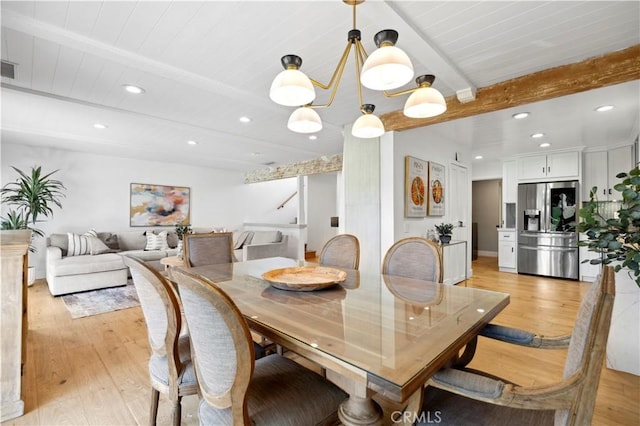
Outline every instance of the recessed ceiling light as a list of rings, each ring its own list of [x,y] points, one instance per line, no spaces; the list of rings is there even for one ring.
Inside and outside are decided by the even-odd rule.
[[[316,140],[319,138],[315,135],[310,135],[309,138],[311,140]]]
[[[197,141],[192,140],[188,140],[187,143],[187,144],[192,145],[196,145],[198,144]]]
[[[133,94],[141,94],[145,92],[146,91],[142,88],[134,85],[125,84],[123,86],[126,91]]]
[[[101,123],[95,123],[93,126],[94,128],[99,129],[105,129],[109,126],[107,126]]]
[[[531,114],[528,112],[521,112],[514,114],[511,116],[515,119],[522,119],[527,117]]]
[[[478,155],[474,157],[477,161],[478,160],[483,159],[483,156],[482,155]]]
[[[243,123],[248,123],[252,121],[251,117],[243,116],[239,118],[239,121]]]
[[[546,143],[541,143],[539,146],[539,147],[544,148],[551,146],[551,143],[545,142]]]
[[[604,105],[596,108],[595,111],[600,112],[604,112],[609,111],[615,108],[614,107],[613,105]]]
[[[530,137],[535,139],[544,137],[546,135],[543,133],[535,133],[530,136]]]

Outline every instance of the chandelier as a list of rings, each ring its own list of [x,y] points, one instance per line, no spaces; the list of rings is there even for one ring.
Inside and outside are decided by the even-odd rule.
[[[313,133],[322,130],[322,121],[315,109],[330,107],[335,97],[350,53],[354,51],[359,108],[363,115],[356,120],[352,127],[353,137],[370,138],[381,136],[385,131],[382,121],[374,114],[375,106],[362,101],[362,85],[370,89],[381,91],[388,97],[393,97],[411,93],[405,104],[403,111],[406,116],[414,118],[426,118],[442,114],[446,109],[446,103],[442,94],[431,86],[436,78],[432,75],[422,75],[416,78],[417,87],[393,93],[387,91],[399,88],[409,82],[414,76],[413,66],[407,54],[396,46],[398,31],[388,29],[380,31],[373,37],[377,48],[369,57],[361,42],[361,32],[356,27],[356,6],[365,0],[342,0],[353,8],[353,28],[348,33],[348,42],[328,84],[323,84],[310,78],[301,71],[302,59],[296,55],[285,55],[280,59],[284,70],[277,75],[271,85],[270,98],[278,104],[297,108],[291,115],[288,121],[288,129],[300,133]],[[314,86],[331,91],[327,104],[313,104],[316,97]]]

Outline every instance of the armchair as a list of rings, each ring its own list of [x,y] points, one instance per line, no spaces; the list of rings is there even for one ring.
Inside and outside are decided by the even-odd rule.
[[[467,370],[443,369],[431,378],[425,391],[423,411],[440,411],[441,424],[477,424],[478,417],[488,424],[524,424],[586,425],[591,423],[608,334],[615,291],[614,273],[611,267],[605,267],[581,302],[572,335],[548,338],[531,333],[500,326],[490,326],[483,335],[520,345],[544,348],[569,347],[563,377],[558,383],[533,387],[524,387],[475,371]]]

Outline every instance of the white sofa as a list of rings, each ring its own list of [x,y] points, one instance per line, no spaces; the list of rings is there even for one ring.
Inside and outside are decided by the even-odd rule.
[[[122,259],[122,255],[130,255],[146,262],[158,270],[164,269],[159,260],[165,257],[177,255],[177,235],[172,231],[168,232],[167,241],[169,246],[169,250],[145,250],[147,239],[145,235],[146,230],[142,229],[138,231],[126,231],[115,234],[110,232],[99,232],[98,237],[109,249],[90,254],[77,256],[68,256],[68,234],[51,234],[47,240],[46,267],[46,279],[51,294],[55,296],[64,294],[110,287],[125,285],[130,274]]]
[[[279,231],[245,231],[238,234],[234,244],[234,255],[238,261],[242,261],[272,257],[286,257],[288,244],[288,236],[283,234]]]

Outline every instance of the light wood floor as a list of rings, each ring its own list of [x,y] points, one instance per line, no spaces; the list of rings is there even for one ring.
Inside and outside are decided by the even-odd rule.
[[[140,307],[80,319],[72,320],[61,299],[50,296],[45,281],[41,280],[29,289],[29,330],[27,342],[28,357],[23,384],[26,415],[2,424],[32,425],[143,425],[148,423],[149,391],[147,366],[148,346],[146,331]],[[497,323],[528,329],[547,335],[562,334],[570,331],[582,296],[588,285],[571,281],[548,279],[497,272],[497,259],[481,258],[473,263],[474,275],[465,285],[511,293],[511,304],[495,319]],[[481,339],[472,367],[487,371],[524,385],[551,383],[561,377],[566,351],[529,349]],[[640,425],[640,377],[603,368],[593,425]],[[183,425],[197,425],[197,396],[183,398]],[[161,396],[159,424],[170,424],[168,402]]]

